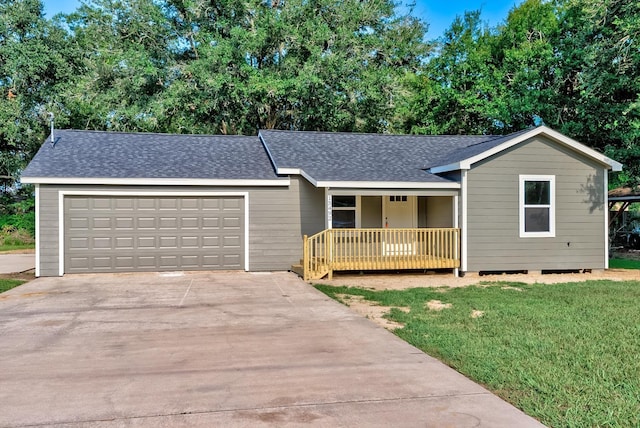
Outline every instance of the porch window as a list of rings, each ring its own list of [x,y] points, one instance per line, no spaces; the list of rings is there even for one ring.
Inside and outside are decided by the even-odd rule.
[[[342,196],[334,195],[332,198],[332,228],[356,228],[356,196]]]
[[[407,196],[390,196],[389,199],[390,202],[407,202],[408,199]]]
[[[530,175],[520,175],[520,237],[555,237],[555,176],[542,175],[538,176]]]

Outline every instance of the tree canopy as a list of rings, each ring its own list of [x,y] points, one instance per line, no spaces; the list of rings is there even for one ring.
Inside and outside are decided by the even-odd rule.
[[[527,0],[512,9],[505,21],[495,27],[486,26],[481,11],[468,11],[456,18],[441,38],[429,42],[425,38],[427,23],[398,9],[393,0],[87,0],[72,14],[46,19],[40,0],[0,0],[0,182],[3,192],[11,192],[18,175],[48,133],[47,112],[55,113],[57,127],[104,130],[255,135],[257,128],[305,130],[446,134],[504,134],[544,123],[625,163],[626,171],[618,176],[618,183],[638,184],[640,175],[640,3],[623,0]]]

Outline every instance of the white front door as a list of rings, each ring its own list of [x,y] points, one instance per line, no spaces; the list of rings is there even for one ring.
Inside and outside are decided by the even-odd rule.
[[[383,205],[384,227],[393,228],[417,228],[417,196],[401,196],[383,196]]]

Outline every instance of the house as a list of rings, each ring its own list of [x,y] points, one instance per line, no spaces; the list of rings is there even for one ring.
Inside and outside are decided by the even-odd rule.
[[[47,140],[23,173],[21,182],[36,184],[36,276],[58,276],[66,273],[230,269],[253,271],[286,270],[303,258],[305,278],[316,278],[340,269],[423,269],[448,268],[458,272],[600,269],[608,267],[607,172],[622,170],[619,163],[545,126],[502,136],[420,136],[262,130],[257,137],[178,135],[65,130],[56,132],[54,141]]]

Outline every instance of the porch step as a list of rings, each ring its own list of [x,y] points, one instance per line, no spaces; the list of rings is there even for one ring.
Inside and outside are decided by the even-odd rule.
[[[302,264],[294,264],[296,265],[292,265],[290,271],[295,273],[301,277],[304,278],[304,270]]]

